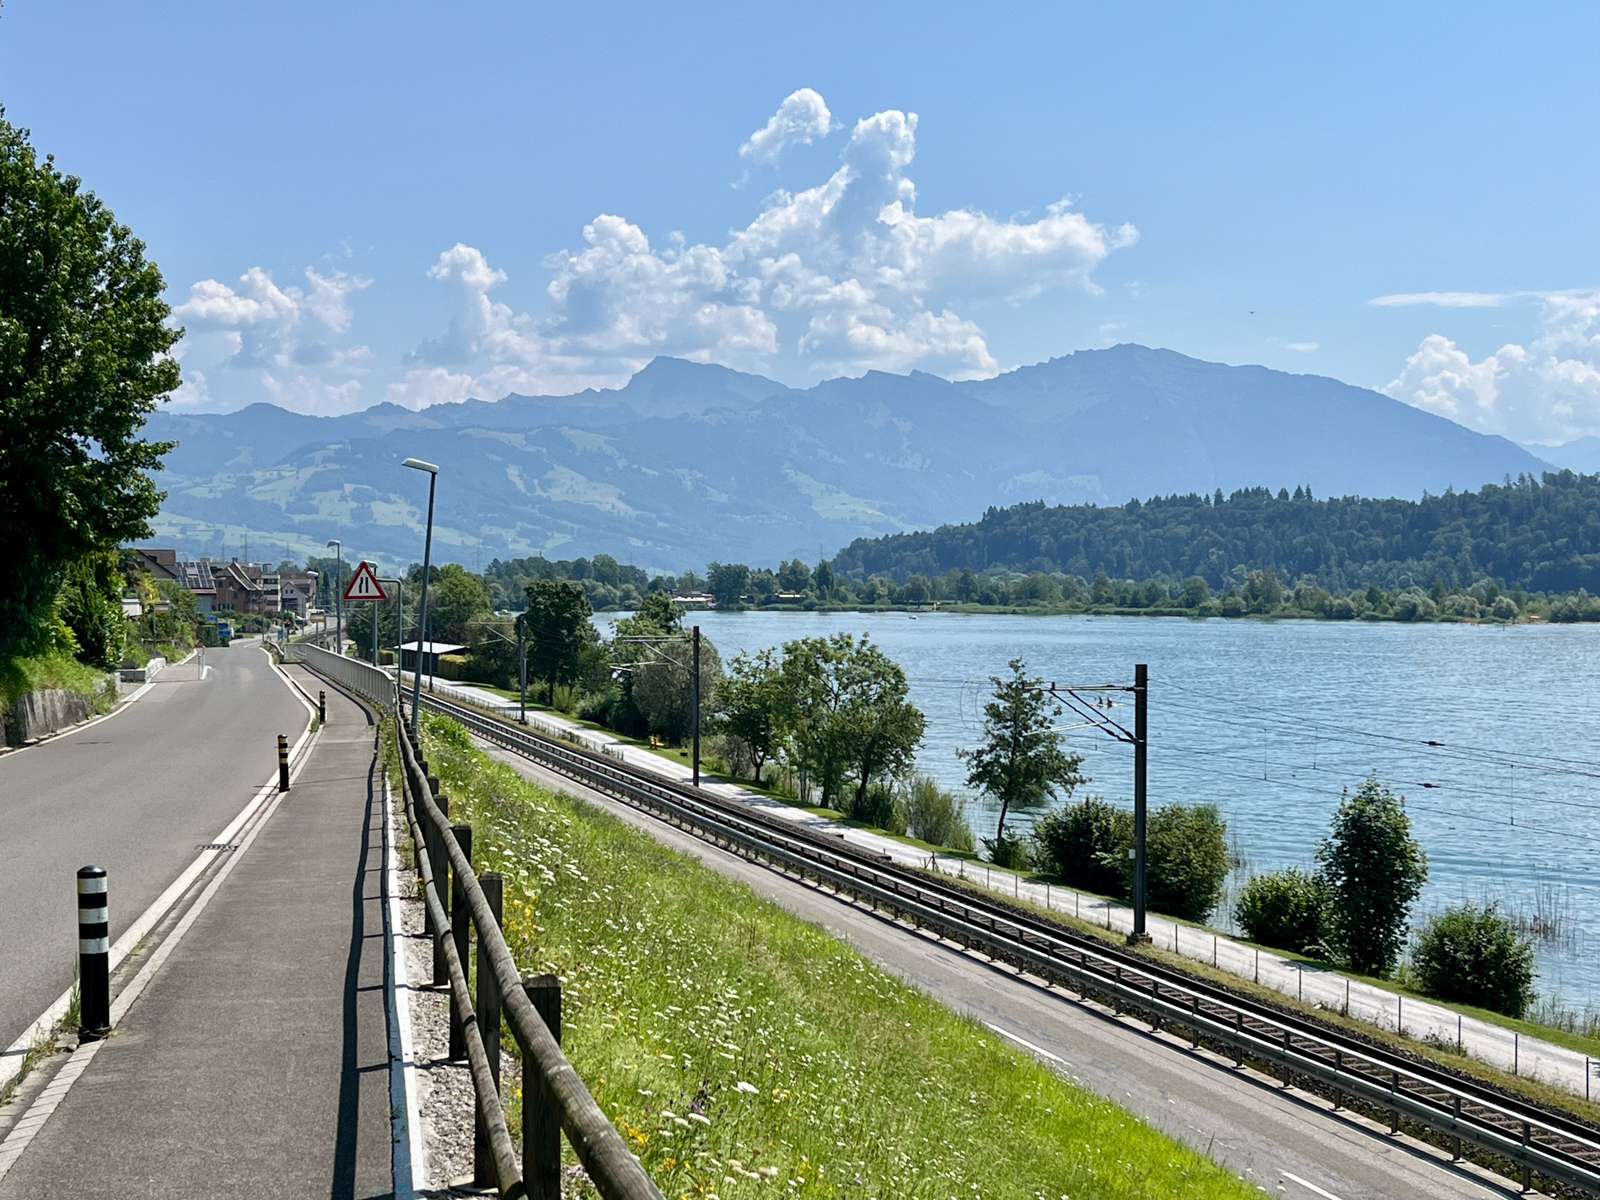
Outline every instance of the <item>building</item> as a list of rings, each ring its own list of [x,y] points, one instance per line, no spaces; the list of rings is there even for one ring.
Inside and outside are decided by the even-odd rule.
[[[426,643],[422,659],[422,673],[430,675],[438,675],[438,659],[442,656],[458,652],[467,648],[464,646],[430,641]],[[401,669],[406,672],[415,672],[418,655],[418,641],[401,644]]]
[[[276,594],[273,598],[273,608],[267,608],[267,593],[259,566],[242,563],[236,558],[225,565],[211,564],[211,572],[215,587],[215,607],[225,609],[230,609],[240,613],[264,613],[276,610]]]
[[[209,560],[202,559],[197,561],[180,561],[175,564],[178,583],[194,595],[198,610],[203,613],[210,613],[215,606],[216,590]]]
[[[278,605],[280,611],[293,613],[298,620],[305,621],[317,603],[317,576],[315,572],[302,571],[298,572],[283,572],[275,576],[262,578],[273,578],[276,582]]]

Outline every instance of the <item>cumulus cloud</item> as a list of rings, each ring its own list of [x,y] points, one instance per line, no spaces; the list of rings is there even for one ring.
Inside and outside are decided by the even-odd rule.
[[[676,234],[658,242],[620,214],[600,214],[582,228],[582,244],[548,256],[547,310],[537,315],[517,311],[494,295],[508,277],[477,248],[459,243],[442,253],[426,274],[453,296],[449,329],[419,346],[382,381],[387,399],[410,406],[507,394],[565,394],[591,387],[616,387],[658,354],[711,362],[799,383],[834,375],[917,368],[955,378],[988,378],[1000,369],[981,327],[964,311],[980,300],[1023,302],[1055,287],[1099,292],[1092,273],[1108,255],[1138,239],[1134,227],[1097,224],[1060,199],[1034,220],[1007,220],[963,208],[927,215],[916,211],[917,189],[907,172],[915,157],[916,114],[887,110],[855,122],[833,173],[812,188],[769,195],[751,221],[719,243],[690,243]],[[264,273],[250,272],[236,287],[199,283],[182,311],[205,315],[236,342],[229,364],[292,361],[308,326],[331,330],[339,312],[326,289],[362,285],[344,278],[308,275],[309,289],[278,289]],[[740,150],[748,158],[768,162],[788,146],[826,134],[833,121],[820,95],[802,88]],[[195,389],[218,388],[215,365],[196,361]],[[362,385],[353,372],[342,383]]]
[[[1525,345],[1509,344],[1476,362],[1450,338],[1438,333],[1425,338],[1398,376],[1383,389],[1389,395],[1486,433],[1501,434],[1519,442],[1555,445],[1582,436],[1600,434],[1600,291],[1576,291],[1544,294],[1540,336]]]
[[[173,308],[173,321],[185,327],[185,336],[175,351],[183,370],[183,384],[172,400],[176,408],[234,407],[260,399],[305,412],[339,411],[350,407],[358,397],[370,354],[366,346],[348,342],[353,319],[349,298],[370,281],[338,271],[326,276],[308,267],[304,273],[306,286],[280,287],[266,270],[253,266],[232,286],[211,278],[192,284],[188,299]]]
[[[775,164],[786,147],[796,144],[809,144],[816,138],[825,136],[833,127],[832,116],[820,94],[810,88],[801,88],[788,96],[762,129],[755,132],[739,149],[740,155],[761,164]]]

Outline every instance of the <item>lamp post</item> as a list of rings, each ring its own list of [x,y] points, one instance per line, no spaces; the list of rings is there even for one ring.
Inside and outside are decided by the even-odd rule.
[[[342,655],[342,593],[343,589],[342,570],[342,543],[336,539],[328,541],[325,545],[336,548],[336,568],[334,590],[334,597],[336,601],[336,629],[335,652]]]
[[[413,736],[418,732],[418,706],[420,702],[420,686],[422,659],[427,642],[427,609],[428,587],[431,559],[431,538],[434,504],[435,488],[439,466],[415,458],[407,458],[401,465],[426,472],[430,475],[429,494],[421,590],[418,635],[418,656],[414,666],[411,721]]]

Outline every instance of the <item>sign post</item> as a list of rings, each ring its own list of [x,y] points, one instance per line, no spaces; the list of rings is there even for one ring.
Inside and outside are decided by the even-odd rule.
[[[373,641],[373,659],[376,666],[378,639],[378,604],[387,599],[387,593],[377,577],[371,564],[362,559],[343,593],[345,600],[366,600],[372,602],[371,634]]]

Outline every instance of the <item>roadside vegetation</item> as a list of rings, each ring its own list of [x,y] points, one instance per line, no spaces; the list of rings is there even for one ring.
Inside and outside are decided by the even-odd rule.
[[[604,813],[538,788],[473,748],[458,725],[424,716],[425,753],[452,801],[452,816],[475,826],[475,861],[505,875],[506,935],[523,971],[552,971],[564,979],[564,1048],[602,1106],[666,1195],[909,1194],[1011,1197],[1245,1197],[1254,1190],[1232,1175],[875,968],[841,942]]]

